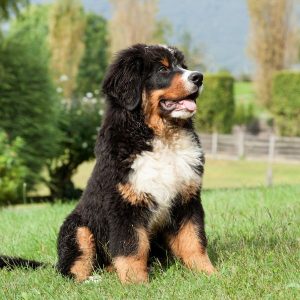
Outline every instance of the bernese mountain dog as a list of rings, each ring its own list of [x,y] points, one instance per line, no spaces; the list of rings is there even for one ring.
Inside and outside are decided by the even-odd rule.
[[[211,274],[214,270],[206,251],[207,242],[204,227],[204,213],[200,198],[204,161],[203,153],[199,139],[193,128],[192,118],[196,111],[196,100],[203,84],[203,74],[188,70],[182,53],[177,48],[158,45],[137,44],[120,52],[110,66],[103,83],[103,91],[107,101],[107,111],[95,146],[96,163],[86,188],[78,204],[61,226],[58,238],[58,262],[56,267],[61,274],[69,276],[80,282],[89,278],[95,268],[100,266],[117,272],[119,278],[122,283],[142,283],[148,281],[148,259],[163,249],[180,259],[189,268]],[[2,265],[6,265],[2,258]]]

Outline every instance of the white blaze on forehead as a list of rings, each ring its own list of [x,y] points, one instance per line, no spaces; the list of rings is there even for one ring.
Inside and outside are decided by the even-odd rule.
[[[194,71],[187,70],[179,67],[179,69],[183,72],[182,75],[182,81],[184,82],[185,88],[189,93],[194,93],[195,91],[195,87],[196,87],[194,83],[190,80],[188,79],[189,77],[193,72]]]

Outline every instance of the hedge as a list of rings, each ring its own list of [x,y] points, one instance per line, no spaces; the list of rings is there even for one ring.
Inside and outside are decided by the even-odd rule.
[[[275,74],[273,78],[272,89],[272,103],[271,108],[274,115],[275,123],[278,134],[285,136],[300,136],[300,72],[286,71],[280,71]]]
[[[195,125],[197,131],[210,133],[213,132],[227,133],[231,131],[234,118],[234,78],[230,74],[224,73],[220,73],[218,74],[209,74],[204,77],[204,91],[197,100],[197,113],[195,119]]]
[[[0,205],[18,203],[22,202],[22,189],[28,170],[25,166],[20,156],[21,151],[22,153],[23,140],[19,137],[10,142],[7,134],[0,128]]]

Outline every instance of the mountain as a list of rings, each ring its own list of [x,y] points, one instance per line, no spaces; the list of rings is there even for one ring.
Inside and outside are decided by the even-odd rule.
[[[246,52],[248,36],[249,21],[246,0],[228,0],[224,1],[220,0],[159,0],[159,17],[168,19],[173,27],[173,34],[170,38],[170,43],[176,44],[180,36],[184,31],[188,31],[191,35],[195,45],[200,45],[204,47],[205,58],[211,71],[216,71],[220,69],[227,69],[236,74],[247,73],[251,71],[251,63]],[[81,0],[87,10],[102,14],[108,19],[111,15],[111,8],[108,0]],[[51,0],[31,0],[32,3],[51,3]]]

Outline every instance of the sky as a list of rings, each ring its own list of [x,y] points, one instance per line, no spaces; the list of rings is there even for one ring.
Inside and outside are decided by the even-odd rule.
[[[227,69],[237,75],[251,72],[252,68],[252,64],[247,53],[247,49],[249,25],[246,0],[159,0],[159,10],[158,17],[166,19],[172,24],[173,30],[173,34],[170,38],[170,43],[176,44],[180,36],[184,31],[188,31],[192,36],[194,45],[202,47],[205,55],[205,59],[210,71],[216,71],[220,69]],[[109,19],[111,15],[111,8],[108,0],[82,0],[86,10],[101,14]],[[31,0],[31,3],[51,3],[51,0]]]

